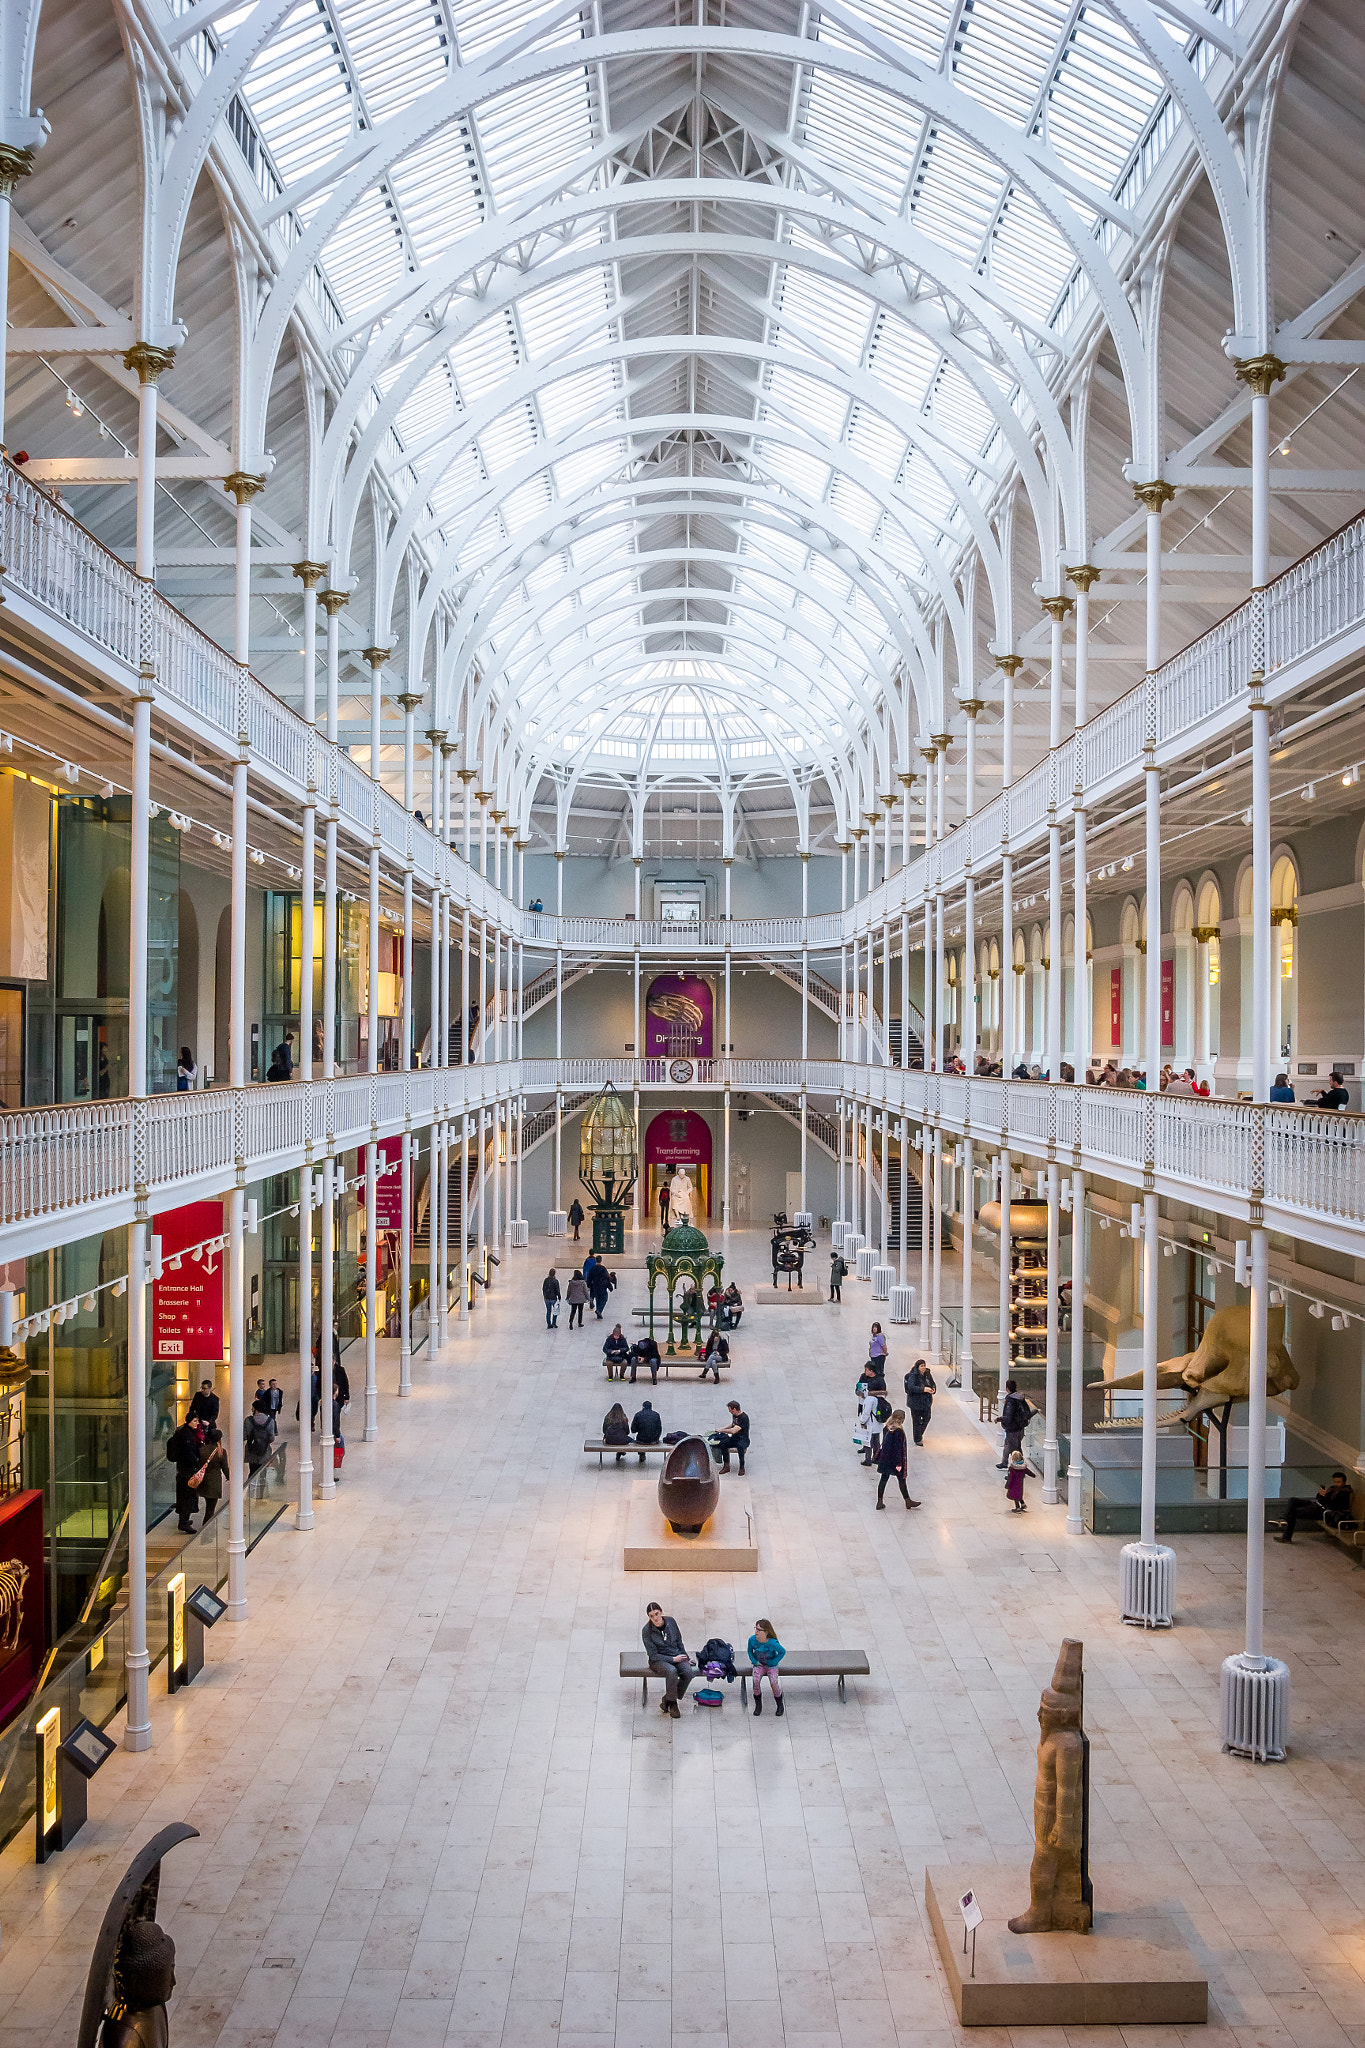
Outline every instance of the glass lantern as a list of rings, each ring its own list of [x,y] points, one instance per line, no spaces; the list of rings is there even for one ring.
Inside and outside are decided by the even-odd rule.
[[[612,1085],[606,1085],[584,1117],[581,1128],[579,1165],[580,1179],[590,1193],[595,1211],[593,1250],[621,1252],[624,1248],[623,1210],[633,1191],[638,1171],[637,1133],[634,1114]]]

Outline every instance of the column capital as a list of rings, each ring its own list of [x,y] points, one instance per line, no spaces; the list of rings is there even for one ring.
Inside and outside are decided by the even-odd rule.
[[[455,771],[462,784],[469,785],[476,777],[477,771],[467,767],[462,767]]]
[[[328,575],[328,564],[304,560],[293,565],[291,574],[304,584],[304,588],[311,591]]]
[[[530,848],[532,842],[527,838],[514,837],[514,846],[519,853],[523,853]]]
[[[880,823],[880,817],[877,811],[874,809],[867,811],[863,814],[868,824],[874,828]]]
[[[946,731],[939,734],[931,736],[936,751],[946,755],[950,748],[952,735]]]
[[[808,862],[812,856],[810,850],[799,850],[799,858],[804,862]]]
[[[1024,658],[1017,654],[1007,654],[996,657],[996,667],[1010,678],[1015,677],[1024,664]]]
[[[1144,507],[1147,513],[1159,515],[1164,508],[1175,496],[1175,487],[1162,479],[1156,479],[1149,482],[1133,482],[1132,487],[1134,496]]]
[[[638,869],[643,865],[643,856],[639,855],[633,855],[632,860],[633,866]]]
[[[556,849],[554,855],[555,859],[562,862],[567,856],[567,849]]]
[[[233,496],[239,506],[249,504],[253,498],[265,488],[267,479],[264,475],[239,470],[231,473],[222,480],[225,493]]]
[[[456,751],[458,742],[452,742],[442,734],[440,738],[440,749],[443,759],[447,759]]]
[[[1232,360],[1237,380],[1247,385],[1254,395],[1268,398],[1272,386],[1287,375],[1286,364],[1270,351],[1255,357]]]
[[[1207,944],[1221,937],[1221,927],[1215,923],[1211,925],[1197,925],[1192,928],[1192,935],[1196,942],[1202,944]]]
[[[1298,910],[1296,906],[1281,906],[1272,908],[1270,912],[1270,923],[1272,928],[1283,925],[1297,927],[1298,919]]]
[[[894,807],[899,798],[895,791],[883,793],[881,797],[881,801],[888,810]]]
[[[36,152],[31,148],[0,143],[0,196],[10,197],[17,182],[32,173]]]
[[[851,839],[839,839],[834,842],[838,850],[844,855],[851,849],[852,843]]]
[[[476,789],[474,792],[475,799],[481,807],[489,804],[492,800],[494,794],[490,791],[481,791]]]
[[[961,708],[969,720],[974,720],[984,708],[984,700],[973,697],[959,700]]]
[[[1075,607],[1074,599],[1061,593],[1042,598],[1040,602],[1043,609],[1057,625],[1062,625]]]
[[[389,658],[392,649],[385,647],[372,646],[362,650],[362,657],[374,670],[382,667]]]
[[[137,373],[140,385],[156,385],[161,375],[173,366],[176,350],[145,342],[137,342],[123,354],[124,367]]]
[[[349,593],[328,587],[319,593],[319,599],[329,617],[336,616],[349,602]]]
[[[1099,568],[1091,564],[1086,563],[1069,567],[1066,573],[1069,580],[1073,582],[1080,591],[1087,593],[1095,582],[1100,579],[1102,572]]]
[[[492,809],[490,815],[494,823],[500,825],[507,815],[506,810]]]
[[[422,695],[404,691],[397,697],[397,702],[406,715],[415,712],[422,701]]]
[[[425,735],[433,750],[437,749],[446,736],[443,730],[438,728],[428,728]]]

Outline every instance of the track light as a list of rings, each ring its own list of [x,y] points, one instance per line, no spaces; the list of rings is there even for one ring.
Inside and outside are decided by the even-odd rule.
[[[72,413],[74,417],[79,418],[83,416],[85,408],[82,400],[72,389],[68,388],[66,394],[66,406]]]
[[[1301,795],[1303,800],[1312,802],[1315,798],[1316,792],[1316,786],[1314,782],[1310,782],[1302,788]]]
[[[1347,1317],[1341,1313],[1335,1313],[1331,1319],[1331,1329],[1335,1332],[1345,1331],[1347,1325]]]
[[[1320,1300],[1310,1303],[1308,1314],[1314,1319],[1319,1320],[1325,1316],[1325,1306]]]

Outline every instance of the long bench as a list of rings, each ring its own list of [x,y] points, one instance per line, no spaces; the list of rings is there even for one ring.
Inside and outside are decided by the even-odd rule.
[[[840,1698],[846,1698],[845,1677],[870,1675],[870,1663],[866,1652],[835,1650],[825,1651],[789,1650],[778,1668],[780,1682],[783,1686],[792,1678],[836,1676]],[[642,1702],[647,1703],[649,1679],[654,1678],[663,1683],[659,1674],[651,1670],[647,1654],[642,1650],[620,1652],[620,1675],[623,1679],[640,1680],[642,1687]],[[747,1703],[747,1681],[753,1669],[747,1656],[736,1655],[734,1662],[741,1686],[741,1700]]]
[[[671,1359],[661,1357],[657,1370],[666,1374],[685,1371],[700,1375],[703,1361],[694,1356],[676,1356]],[[637,1367],[639,1378],[635,1383],[639,1383],[651,1375],[651,1366],[641,1361]],[[630,1381],[629,1365],[615,1377],[619,1381]],[[730,1360],[721,1359],[716,1361],[722,1372],[729,1370]],[[707,1361],[706,1371],[711,1372],[711,1361]],[[612,1372],[607,1372],[609,1380],[613,1377]]]
[[[596,1452],[599,1456],[599,1467],[603,1463],[605,1455],[610,1454],[623,1457],[633,1452],[643,1457],[650,1455],[664,1455],[676,1446],[661,1441],[656,1443],[639,1444],[632,1439],[628,1445],[609,1443],[600,1438],[584,1440],[584,1454]]]

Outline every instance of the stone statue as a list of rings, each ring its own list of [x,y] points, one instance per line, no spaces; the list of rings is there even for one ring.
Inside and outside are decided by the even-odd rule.
[[[1090,1932],[1093,1921],[1093,1893],[1088,1871],[1089,1745],[1083,1730],[1082,1642],[1064,1638],[1050,1685],[1041,1695],[1038,1717],[1042,1733],[1038,1748],[1034,1811],[1035,1849],[1030,1872],[1031,1900],[1027,1911],[1007,1923],[1014,1933],[1058,1931]]]
[[[686,1168],[681,1166],[675,1173],[670,1184],[669,1205],[670,1228],[693,1222],[696,1192]]]
[[[175,1986],[175,1949],[173,1940],[155,1921],[161,1861],[167,1850],[199,1833],[188,1823],[175,1823],[161,1830],[134,1858],[106,1910],[90,1963],[76,2048],[169,2048],[167,2006]]]
[[[1250,1306],[1246,1305],[1220,1308],[1209,1320],[1197,1351],[1157,1365],[1158,1388],[1186,1387],[1192,1396],[1178,1414],[1163,1416],[1163,1425],[1173,1424],[1248,1398],[1250,1389]],[[1285,1311],[1283,1306],[1268,1310],[1267,1389],[1270,1395],[1292,1390],[1299,1385],[1299,1376],[1284,1346]],[[1137,1371],[1109,1383],[1118,1388],[1141,1388],[1142,1374]]]

